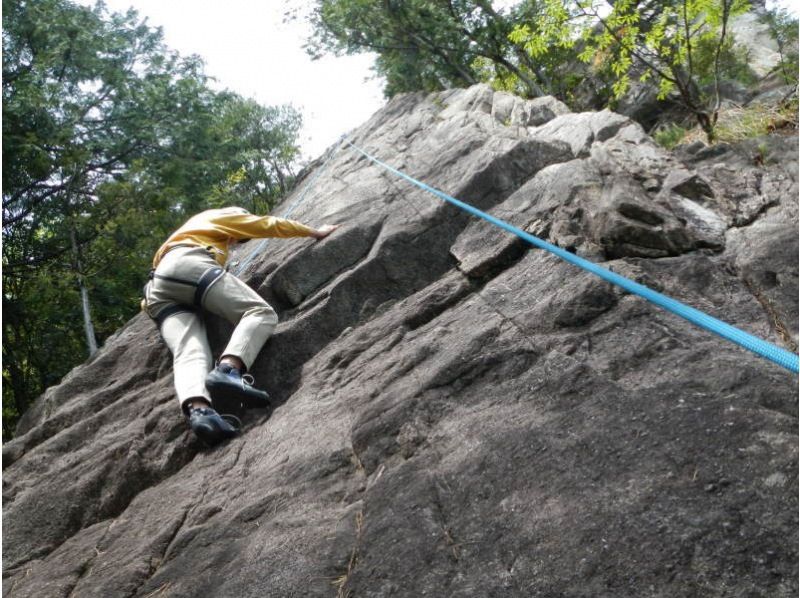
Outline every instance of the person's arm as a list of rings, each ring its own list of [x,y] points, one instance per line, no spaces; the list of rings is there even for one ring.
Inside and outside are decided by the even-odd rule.
[[[340,225],[324,225],[317,229],[308,226],[297,221],[270,216],[257,216],[245,213],[228,215],[215,219],[215,225],[227,236],[234,239],[244,239],[274,237],[282,238],[295,237],[312,237],[319,240],[324,238],[331,234]]]

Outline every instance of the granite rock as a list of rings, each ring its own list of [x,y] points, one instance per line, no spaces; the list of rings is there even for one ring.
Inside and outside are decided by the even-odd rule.
[[[233,271],[261,246],[240,276],[274,304],[282,320],[251,371],[276,402],[271,410],[246,413],[242,436],[209,451],[190,435],[173,395],[170,357],[151,322],[138,314],[91,359],[42,396],[20,422],[17,437],[3,446],[3,595],[16,598],[78,597],[543,596],[797,596],[797,376],[512,237],[378,168],[347,145],[337,151],[293,217],[314,225],[337,221],[343,228],[319,243],[308,239],[252,241],[237,248]],[[393,167],[549,241],[795,352],[798,322],[797,138],[764,140],[773,159],[755,165],[747,145],[674,155],[660,148],[631,120],[610,112],[570,114],[553,99],[528,102],[478,86],[467,90],[399,96],[348,137]],[[230,326],[210,317],[209,335],[216,353],[223,348]],[[319,159],[277,213],[305,193]]]

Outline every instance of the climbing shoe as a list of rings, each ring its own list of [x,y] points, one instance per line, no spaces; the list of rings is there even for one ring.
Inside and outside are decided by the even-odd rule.
[[[270,406],[269,397],[266,392],[253,387],[254,379],[248,374],[243,374],[237,369],[225,363],[219,365],[207,375],[205,383],[215,404],[219,402],[227,406],[239,405],[244,408],[264,408]]]
[[[227,439],[235,437],[239,432],[242,423],[235,416],[218,414],[215,410],[209,407],[189,408],[188,417],[189,425],[195,435],[208,445],[213,446]]]

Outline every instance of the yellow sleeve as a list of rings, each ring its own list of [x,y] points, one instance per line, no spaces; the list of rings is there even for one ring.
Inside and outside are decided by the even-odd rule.
[[[272,237],[304,237],[313,236],[316,231],[312,228],[293,220],[269,216],[257,216],[249,214],[234,214],[220,216],[214,219],[215,226],[228,237],[239,240],[244,239]]]

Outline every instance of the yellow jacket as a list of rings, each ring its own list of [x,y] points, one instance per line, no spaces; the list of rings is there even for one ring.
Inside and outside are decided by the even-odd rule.
[[[156,253],[152,264],[155,269],[165,254],[176,245],[195,245],[208,248],[214,253],[218,263],[223,266],[228,258],[229,242],[255,238],[274,237],[300,237],[313,236],[315,230],[296,221],[269,216],[255,216],[243,209],[234,207],[208,210],[194,216],[172,234]]]

